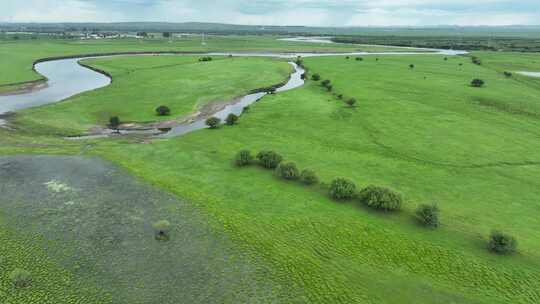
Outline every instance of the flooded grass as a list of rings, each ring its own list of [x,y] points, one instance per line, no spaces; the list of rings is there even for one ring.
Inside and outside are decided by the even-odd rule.
[[[205,217],[192,207],[170,195],[138,181],[115,167],[103,161],[78,157],[46,156],[0,157],[0,185],[2,196],[2,211],[9,227],[42,239],[46,255],[71,274],[85,286],[93,286],[110,294],[113,303],[179,303],[272,302],[276,297],[271,283],[255,280],[254,274],[265,269],[256,269],[246,256],[233,249],[233,244],[224,237],[213,232]],[[163,219],[171,223],[168,241],[155,241],[153,223]],[[45,285],[38,280],[32,288],[39,290]],[[9,248],[0,249],[0,255],[8,255]],[[25,249],[18,248],[18,254],[23,254]],[[8,299],[15,296],[8,293]]]

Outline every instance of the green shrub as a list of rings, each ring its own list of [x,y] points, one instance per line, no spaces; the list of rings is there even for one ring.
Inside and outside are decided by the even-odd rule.
[[[312,80],[315,81],[319,81],[321,78],[322,77],[318,74],[313,74],[312,76]]]
[[[471,85],[472,87],[476,87],[478,88],[484,86],[485,82],[483,80],[479,79],[474,79],[471,81]]]
[[[271,151],[261,151],[256,156],[262,166],[269,169],[275,169],[281,163],[283,159],[282,156],[275,152]]]
[[[235,164],[238,166],[246,166],[250,164],[253,160],[253,156],[252,156],[250,151],[248,150],[242,150],[238,152],[235,157]]]
[[[209,129],[214,129],[218,128],[222,120],[216,117],[211,117],[207,119],[205,123],[207,123],[205,124],[211,128]]]
[[[24,288],[30,286],[32,282],[32,277],[31,273],[23,269],[18,268],[14,270],[9,274],[9,277],[13,285],[17,288]]]
[[[109,127],[112,129],[116,129],[120,126],[121,122],[118,116],[112,116],[114,117],[110,117],[109,122]]]
[[[352,107],[356,104],[357,100],[355,98],[352,98],[348,99],[345,101],[347,104],[348,105],[351,107]]]
[[[225,122],[226,122],[227,125],[231,126],[237,123],[239,119],[240,118],[236,115],[232,113],[230,113],[226,118]]]
[[[328,87],[330,85],[331,81],[327,79],[328,80],[323,80],[321,83],[322,86],[324,87]]]
[[[418,207],[415,213],[416,214],[416,218],[419,223],[424,226],[432,228],[435,228],[439,226],[439,210],[436,204],[429,205],[427,204],[423,204],[419,206]]]
[[[167,107],[162,105],[157,108],[156,107],[156,111],[157,115],[161,116],[165,116],[170,115],[170,108]]]
[[[517,242],[515,238],[507,234],[503,233],[499,231],[493,231],[490,236],[488,246],[489,250],[496,253],[501,254],[510,254],[515,252],[517,248]]]
[[[276,171],[281,178],[288,180],[295,180],[299,178],[300,174],[299,170],[294,162],[289,162],[287,163],[282,163],[278,166]]]
[[[317,184],[319,181],[318,177],[314,171],[309,169],[306,169],[302,171],[300,177],[301,182],[307,185],[310,185]]]
[[[169,221],[165,220],[161,220],[153,224],[155,235],[156,240],[168,240],[170,236],[171,225]]]
[[[359,193],[359,197],[360,201],[369,207],[381,210],[388,211],[400,210],[402,203],[402,199],[400,195],[389,189],[383,187],[373,186],[368,186]]]
[[[415,67],[415,65],[414,64],[410,64],[409,67],[410,69],[414,69]]]
[[[351,181],[347,179],[343,178],[335,178],[331,183],[329,191],[330,196],[334,199],[341,200],[349,199],[353,198],[356,192],[356,185]]]

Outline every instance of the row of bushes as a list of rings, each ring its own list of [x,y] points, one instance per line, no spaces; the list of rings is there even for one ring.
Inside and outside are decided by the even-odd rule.
[[[390,189],[383,187],[371,185],[357,192],[357,185],[352,181],[345,178],[336,178],[329,184],[328,193],[331,198],[335,200],[342,201],[357,199],[361,204],[374,209],[389,212],[400,210],[403,204],[403,199],[400,194]],[[254,158],[249,150],[241,150],[236,154],[234,162],[237,166],[241,167],[250,165],[256,162],[261,166],[268,169],[274,169],[278,176],[286,180],[298,180],[307,185],[313,185],[319,183],[319,178],[313,170],[305,169],[301,173],[294,162],[284,162],[281,155],[273,151],[260,151]],[[420,204],[415,211],[415,218],[418,223],[427,228],[436,228],[440,226],[440,210],[436,204]],[[501,254],[507,254],[515,252],[517,246],[517,242],[512,236],[496,231],[489,236],[488,248],[493,252]]]
[[[250,165],[254,163],[256,159],[259,165],[267,169],[274,169],[278,176],[287,180],[298,180],[307,185],[312,185],[317,184],[319,180],[316,174],[313,170],[307,169],[300,171],[294,162],[283,162],[283,157],[279,154],[273,151],[265,151],[267,150],[260,151],[254,158],[249,150],[241,150],[236,154],[234,162],[237,166],[241,167]]]
[[[349,107],[354,107],[357,102],[356,98],[350,97],[352,98],[345,98],[343,94],[340,94],[334,93],[334,97],[335,96],[339,99],[344,101]],[[330,80],[323,80],[320,85],[327,89],[330,93],[333,89],[333,85],[332,85]],[[321,78],[320,74],[316,73],[312,75],[312,80],[315,81],[319,81]]]

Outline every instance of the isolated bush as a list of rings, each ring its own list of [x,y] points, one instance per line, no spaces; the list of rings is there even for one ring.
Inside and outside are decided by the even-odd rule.
[[[117,130],[121,123],[121,122],[118,116],[112,116],[114,117],[110,117],[109,122],[109,126],[111,129],[115,129]]]
[[[294,162],[290,162],[286,163],[280,163],[276,171],[281,178],[289,180],[295,180],[299,178],[300,174],[299,170]]]
[[[277,153],[273,151],[260,151],[256,156],[259,161],[260,165],[266,168],[270,169],[274,169],[281,163],[283,159],[282,156]]]
[[[348,106],[352,107],[356,104],[357,100],[355,98],[352,98],[348,99],[345,101],[347,105],[350,105]]]
[[[512,75],[512,73],[507,71],[505,71],[504,74],[506,77],[511,77]]]
[[[250,107],[249,106],[245,106],[242,111],[244,113],[246,113],[250,111]]]
[[[349,199],[353,198],[356,192],[356,185],[351,181],[347,179],[343,178],[335,178],[331,183],[329,191],[330,196],[334,199],[341,200]]]
[[[479,79],[473,79],[471,82],[471,86],[474,87],[480,87],[484,86],[485,82],[483,80]]]
[[[161,220],[159,221],[154,223],[153,226],[155,234],[155,238],[158,240],[168,240],[170,236],[171,225],[169,221],[165,220]]]
[[[318,74],[313,74],[312,76],[312,80],[315,81],[319,81],[321,78],[322,77]]]
[[[448,57],[444,57],[444,61],[447,61],[448,59]]]
[[[253,160],[253,156],[252,156],[250,151],[248,150],[242,150],[238,152],[235,157],[235,164],[238,166],[246,166],[250,164]]]
[[[333,86],[331,85],[327,85],[326,88],[328,92],[331,92],[333,90]]]
[[[390,211],[399,210],[402,204],[402,199],[400,195],[391,190],[387,188],[375,186],[368,186],[359,193],[359,198],[361,202],[369,207],[377,209],[386,211]]]
[[[212,61],[212,57],[203,57],[198,60],[201,62],[203,62]]]
[[[325,87],[329,86],[331,82],[330,80],[323,80],[321,83],[322,86]]]
[[[156,108],[156,111],[157,115],[162,116],[166,116],[170,114],[170,112],[171,112],[169,107],[163,105]]]
[[[481,61],[480,58],[476,57],[477,56],[472,56],[471,59],[472,63],[477,65],[481,65]]]
[[[410,69],[414,69],[415,67],[415,65],[414,64],[410,64],[409,67]]]
[[[222,120],[216,117],[211,117],[207,119],[205,123],[206,123],[207,127],[208,125],[211,129],[215,129],[218,128]]]
[[[501,254],[510,254],[515,252],[517,248],[517,242],[515,238],[507,234],[503,233],[499,231],[493,231],[490,236],[488,246],[489,250],[496,253]]]
[[[300,177],[301,182],[305,184],[306,185],[311,185],[315,184],[319,182],[319,180],[316,174],[313,170],[307,169],[306,169],[302,171]]]
[[[9,277],[13,285],[17,288],[24,288],[30,286],[32,281],[32,277],[31,273],[23,269],[18,268],[14,270],[9,274]]]
[[[356,59],[355,57],[356,61],[363,61],[363,58],[361,57],[356,57]]]
[[[226,118],[225,122],[226,122],[227,125],[233,125],[237,123],[239,118],[238,116],[232,113],[230,113]]]
[[[343,94],[339,94],[338,96],[337,94],[337,98],[341,100],[342,98],[343,100],[344,95]]]
[[[427,204],[423,204],[419,206],[418,207],[415,213],[416,217],[416,218],[421,225],[432,228],[435,228],[439,226],[439,210],[436,204],[429,205]]]
[[[348,59],[346,60],[350,59],[350,56],[346,56],[345,59]]]

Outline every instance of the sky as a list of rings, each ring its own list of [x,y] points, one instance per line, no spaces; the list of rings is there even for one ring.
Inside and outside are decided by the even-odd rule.
[[[540,0],[369,0],[194,0],[7,0],[0,0],[0,22],[114,22],[137,21],[182,22],[210,22],[255,25],[295,25],[318,26],[386,26],[473,25],[540,25]]]

